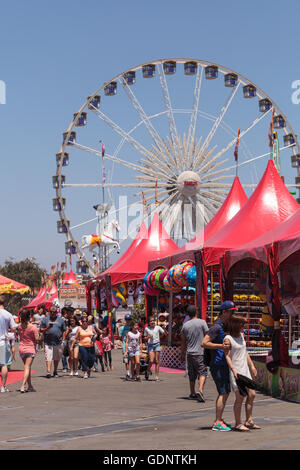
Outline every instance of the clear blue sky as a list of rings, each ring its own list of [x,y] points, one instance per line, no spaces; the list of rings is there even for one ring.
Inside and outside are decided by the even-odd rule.
[[[214,0],[209,2],[198,0],[139,0],[104,2],[100,0],[53,0],[49,2],[35,0],[21,1],[12,0],[1,5],[0,52],[0,79],[7,84],[7,103],[0,106],[1,204],[1,246],[0,263],[9,257],[20,259],[33,256],[46,268],[64,260],[64,236],[56,233],[57,214],[52,211],[52,199],[55,195],[51,184],[51,177],[55,172],[55,155],[59,150],[63,132],[86,97],[104,82],[126,69],[151,60],[170,57],[189,57],[210,60],[233,69],[249,78],[271,96],[288,117],[295,131],[299,132],[300,105],[291,103],[292,81],[300,80],[299,59],[299,2],[295,0],[280,3],[268,0],[247,2]],[[284,173],[290,183],[294,181],[295,172],[290,168],[290,152],[284,154]],[[70,179],[74,182],[84,182],[75,177]],[[261,153],[268,151],[264,142]],[[93,214],[88,210],[86,220]],[[106,148],[111,143],[106,140]],[[85,166],[90,164],[87,158]]]

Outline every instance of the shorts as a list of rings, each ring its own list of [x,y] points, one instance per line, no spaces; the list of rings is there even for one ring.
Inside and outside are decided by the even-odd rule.
[[[52,346],[48,345],[45,344],[44,347],[45,358],[46,362],[55,361],[60,361],[62,357],[63,351],[63,345]]]
[[[207,377],[207,369],[203,361],[203,355],[195,355],[187,354],[187,364],[189,380],[192,382],[194,382],[202,376]]]
[[[12,362],[11,348],[8,342],[1,342],[0,349],[0,367],[3,366],[7,366],[11,364]]]
[[[29,358],[33,358],[37,355],[33,353],[20,353],[20,355],[21,359],[25,359],[29,357]]]
[[[161,350],[159,341],[158,343],[149,343],[147,344],[148,352],[160,352]]]
[[[128,350],[128,355],[131,359],[131,357],[140,356],[141,352],[140,353],[140,349],[136,349],[138,350]]]
[[[229,369],[227,365],[219,366],[214,365],[210,367],[210,369],[211,375],[214,381],[217,388],[219,395],[223,395],[231,393],[231,389],[229,373]]]

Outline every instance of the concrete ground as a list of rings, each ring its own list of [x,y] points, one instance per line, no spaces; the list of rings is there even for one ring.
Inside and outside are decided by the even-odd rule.
[[[161,373],[159,383],[152,380],[146,382],[143,378],[141,383],[124,381],[124,367],[122,363],[120,350],[114,350],[113,355],[114,371],[93,373],[90,379],[85,380],[81,377],[72,377],[59,371],[60,378],[46,379],[43,352],[39,352],[34,362],[33,384],[38,392],[21,394],[18,390],[20,386],[20,381],[9,385],[10,393],[0,394],[0,449],[21,450],[138,450],[181,450],[220,449],[249,450],[300,449],[300,404],[287,402],[258,394],[255,405],[254,413],[255,421],[263,428],[246,433],[230,432],[212,432],[211,428],[215,415],[216,390],[212,378],[208,378],[205,388],[205,403],[188,400],[189,390],[188,379],[181,373]],[[224,416],[225,421],[233,424],[233,413],[232,406],[234,397],[231,393]],[[17,352],[15,361],[12,366],[13,370],[22,369],[22,363]]]

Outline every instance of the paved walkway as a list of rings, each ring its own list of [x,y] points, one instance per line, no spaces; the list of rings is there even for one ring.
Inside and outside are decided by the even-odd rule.
[[[133,449],[156,450],[234,449],[300,449],[300,404],[285,402],[258,393],[255,408],[255,420],[263,429],[246,433],[229,432],[225,433],[212,432],[211,427],[215,414],[216,389],[210,377],[205,388],[205,404],[186,399],[189,393],[188,379],[182,374],[161,372],[160,382],[142,380],[142,383],[124,382],[124,367],[121,361],[121,351],[116,349],[113,353],[114,371],[102,373],[92,373],[91,379],[85,380],[81,377],[71,377],[61,372],[59,378],[46,379],[43,352],[39,352],[34,364],[33,383],[38,392],[22,394],[18,390],[21,382],[15,382],[9,385],[10,393],[0,395],[0,449],[49,449],[53,450],[92,449],[128,450]],[[233,423],[233,394],[229,399],[224,416],[225,421]],[[12,365],[13,370],[22,369],[22,363],[17,353],[17,361]]]

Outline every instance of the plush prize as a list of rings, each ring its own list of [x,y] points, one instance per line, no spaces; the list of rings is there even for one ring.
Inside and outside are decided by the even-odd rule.
[[[135,293],[136,298],[136,302],[139,304],[143,302],[144,294],[144,290],[143,281],[138,281],[137,283],[137,287]]]
[[[128,296],[127,300],[127,304],[129,307],[134,305],[134,296],[135,292],[134,285],[132,281],[131,280],[128,284],[127,292]]]

